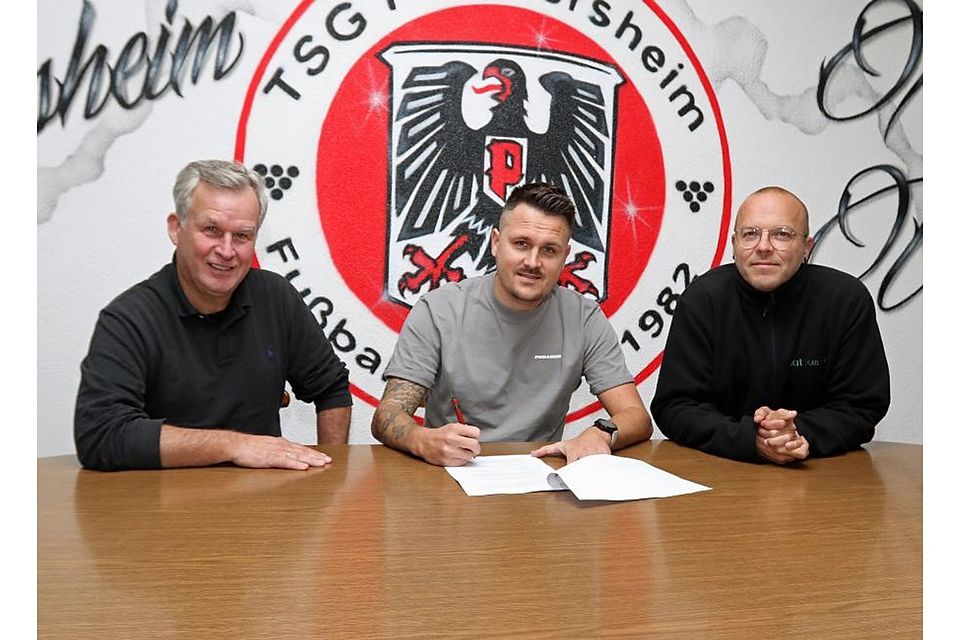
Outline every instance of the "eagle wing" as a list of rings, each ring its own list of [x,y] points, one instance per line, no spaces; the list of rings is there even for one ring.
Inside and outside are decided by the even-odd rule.
[[[462,113],[462,93],[464,85],[477,72],[472,66],[461,61],[452,61],[440,66],[415,67],[402,85],[402,96],[394,125],[399,127],[395,168],[395,207],[403,222],[397,239],[403,241],[428,235],[447,227],[456,219],[469,214],[477,203],[482,169],[475,159],[482,157],[483,136],[466,125]]]
[[[576,206],[577,216],[572,235],[575,240],[597,251],[604,251],[598,225],[603,224],[606,168],[606,145],[612,144],[605,114],[605,101],[599,85],[574,79],[568,73],[557,71],[543,75],[539,81],[552,97],[548,129],[545,134],[535,134],[531,140],[531,165],[527,172],[528,181],[540,181],[560,185],[564,188]]]

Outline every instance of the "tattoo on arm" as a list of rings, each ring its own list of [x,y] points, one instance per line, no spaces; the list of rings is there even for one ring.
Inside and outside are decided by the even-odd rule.
[[[402,443],[409,431],[417,426],[412,417],[417,408],[421,405],[425,397],[427,389],[421,385],[405,380],[397,378],[389,378],[373,420],[373,434],[382,442],[391,446],[403,448]]]

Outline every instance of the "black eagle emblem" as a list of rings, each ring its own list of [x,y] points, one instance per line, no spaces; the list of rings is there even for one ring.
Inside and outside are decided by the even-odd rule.
[[[453,60],[438,66],[414,66],[403,83],[394,116],[396,147],[393,168],[395,209],[400,227],[396,239],[405,243],[404,254],[417,269],[402,276],[398,285],[401,292],[438,287],[442,280],[458,281],[464,277],[462,269],[450,268],[450,263],[466,252],[479,272],[490,271],[495,265],[488,246],[490,229],[497,223],[503,205],[484,191],[485,158],[490,137],[525,140],[526,170],[516,184],[535,181],[561,185],[575,203],[577,216],[572,239],[598,252],[605,251],[600,229],[606,228],[604,204],[609,170],[606,164],[612,142],[606,116],[607,105],[599,85],[579,80],[564,71],[550,71],[535,79],[549,95],[549,115],[546,131],[536,132],[529,126],[527,77],[519,63],[501,56],[479,70],[464,61]],[[560,282],[596,296],[596,287],[572,273],[597,258],[590,252],[580,251],[573,259]],[[416,240],[435,233],[450,238],[446,248],[436,256],[428,256]]]

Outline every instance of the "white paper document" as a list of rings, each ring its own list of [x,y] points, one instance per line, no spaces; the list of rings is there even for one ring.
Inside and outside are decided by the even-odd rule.
[[[512,494],[569,489],[579,500],[628,500],[669,497],[710,490],[709,487],[692,482],[635,459],[604,454],[586,456],[556,471],[538,458],[527,455],[481,456],[466,465],[445,468],[461,486],[467,495],[474,496],[500,494]]]
[[[445,468],[469,496],[475,496],[501,494],[517,494],[541,491],[562,490],[561,486],[554,487],[549,484],[548,476],[555,471],[540,459],[526,454],[516,455],[479,456],[465,465]]]

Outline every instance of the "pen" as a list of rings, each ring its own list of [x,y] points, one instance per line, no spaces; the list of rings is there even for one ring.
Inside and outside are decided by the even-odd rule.
[[[451,401],[458,422],[462,424],[467,424],[463,414],[458,401],[454,396]]]

